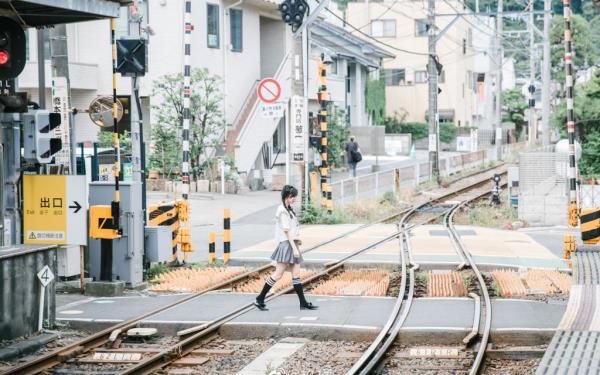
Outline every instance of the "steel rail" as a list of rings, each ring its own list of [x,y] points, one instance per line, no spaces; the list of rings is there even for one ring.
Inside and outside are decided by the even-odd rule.
[[[137,326],[143,320],[190,301],[212,291],[221,289],[266,271],[272,268],[272,264],[266,264],[256,269],[222,282],[216,285],[188,296],[172,303],[113,326],[73,343],[27,362],[8,369],[0,374],[4,375],[37,374],[60,364],[77,355],[84,353],[101,346],[108,342],[111,334],[117,330],[126,331]],[[401,210],[399,212],[363,225],[312,246],[301,252],[304,254],[351,235],[371,226],[389,221],[399,216],[415,210],[414,208]],[[490,180],[481,179],[468,186],[460,188],[438,197],[431,198],[425,205],[454,196]],[[468,175],[462,178],[466,178],[486,173],[498,166]]]
[[[403,272],[400,291],[397,301],[386,324],[377,337],[361,357],[345,375],[352,375],[356,374],[365,375],[369,374],[381,365],[386,354],[392,346],[409,313],[412,304],[414,292],[414,272],[420,266],[413,262],[408,236],[409,231],[416,226],[428,223],[442,216],[452,219],[457,208],[479,199],[484,196],[490,194],[489,190],[471,197],[469,197],[459,204],[455,205],[450,209],[442,212],[424,221],[406,228],[406,224],[410,217],[426,206],[430,205],[430,202],[418,205],[409,210],[402,219],[400,223],[402,241],[401,246],[402,272]],[[404,295],[406,292],[406,257],[412,266],[409,270],[410,287],[404,303]],[[486,327],[488,334],[484,338],[486,340],[481,343],[487,345],[489,334],[488,320],[486,318]],[[461,189],[461,192],[481,186],[481,182],[472,185],[466,189]],[[476,361],[478,369],[483,356],[478,354]],[[489,311],[490,318],[489,323],[491,327],[491,310],[486,308],[486,315]],[[460,246],[460,240],[456,239],[458,246]],[[473,261],[469,258],[464,258],[468,261]],[[455,229],[452,225],[451,230]],[[403,306],[401,314],[401,306]]]
[[[214,333],[224,324],[254,309],[254,304],[250,302],[220,317],[209,323],[204,329],[173,345],[166,349],[119,373],[119,375],[129,375],[148,374],[161,369],[169,365],[179,358],[188,354],[203,340],[209,335]],[[326,276],[339,269],[349,260],[354,257],[393,239],[399,236],[398,232],[397,232],[373,243],[344,257],[323,271],[303,281],[302,284],[305,285],[317,281]],[[293,290],[292,285],[267,298],[266,301],[270,301]]]
[[[490,334],[492,319],[492,308],[490,296],[485,281],[481,272],[478,268],[470,253],[464,249],[458,233],[453,223],[454,214],[462,207],[473,200],[469,200],[456,205],[448,215],[447,228],[452,237],[454,237],[457,250],[461,252],[466,260],[468,265],[472,269],[476,276],[478,281],[483,299],[480,299],[481,306],[480,313],[485,312],[485,316],[484,325],[476,357],[469,371],[469,375],[475,375],[479,373],[484,359]]]

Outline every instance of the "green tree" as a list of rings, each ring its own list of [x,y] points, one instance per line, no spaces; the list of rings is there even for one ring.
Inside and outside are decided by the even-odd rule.
[[[211,74],[205,69],[193,69],[191,73],[190,134],[190,163],[191,173],[194,179],[198,177],[202,163],[207,157],[206,153],[208,147],[215,146],[225,129],[225,123],[221,107],[221,103],[223,98],[220,77]],[[154,145],[150,159],[153,166],[167,173],[176,164],[181,163],[182,147],[183,105],[183,77],[181,73],[162,76],[153,83],[153,95],[162,98],[160,104],[151,106],[156,120],[152,127],[152,140]]]
[[[349,138],[350,134],[350,129],[346,113],[344,110],[334,105],[330,105],[328,110],[330,114],[328,126],[329,133],[328,138],[329,160],[330,164],[336,167],[340,167],[342,164],[342,155],[345,149],[345,145]]]
[[[528,108],[528,104],[521,92],[517,89],[505,90],[502,95],[504,110],[506,114],[503,119],[503,121],[509,121],[515,123],[515,130],[517,138],[518,139],[522,133],[523,127],[526,122],[524,111]]]
[[[576,127],[576,136],[582,147],[582,157],[579,164],[582,175],[600,175],[600,73],[596,73],[591,80],[584,84],[577,85],[574,90],[575,95],[574,100],[574,116]],[[552,122],[552,126],[560,131],[563,137],[566,137],[566,104],[564,100],[556,111]]]
[[[594,44],[594,39],[590,25],[586,19],[578,15],[573,15],[572,19],[573,37],[573,53],[574,71],[581,68],[596,65],[598,61],[599,52],[599,47]],[[564,82],[565,77],[564,70],[564,20],[562,16],[555,16],[552,20],[550,41],[551,43],[551,62],[553,77],[557,82]]]
[[[385,83],[383,79],[377,80],[369,80],[366,85],[365,92],[365,104],[367,113],[371,116],[374,125],[380,125],[384,122],[386,106],[385,91]]]
[[[114,144],[114,138],[112,130],[102,130],[102,129],[98,131],[97,140],[98,146],[104,148],[113,148]],[[120,151],[122,154],[129,155],[131,154],[131,147],[132,143],[130,133],[126,131],[122,134],[120,134],[119,139]]]

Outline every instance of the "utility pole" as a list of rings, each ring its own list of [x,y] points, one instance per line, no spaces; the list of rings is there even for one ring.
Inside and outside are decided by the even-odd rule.
[[[550,143],[550,95],[550,33],[551,13],[550,15],[551,7],[551,0],[544,0],[544,29],[543,52],[542,81],[542,113],[543,145],[547,147]]]
[[[62,148],[56,156],[56,160],[57,164],[66,165],[70,174],[76,174],[75,149],[75,136],[73,126],[74,121],[70,103],[70,87],[68,57],[67,34],[65,24],[58,24],[49,30],[52,73],[52,92],[53,108],[59,109],[62,114],[62,119],[61,126],[55,130],[55,135],[61,137],[62,141]]]
[[[498,0],[497,7],[497,30],[496,41],[497,45],[496,58],[497,69],[496,74],[496,117],[494,123],[495,141],[496,155],[497,159],[501,159],[501,152],[502,132],[501,128],[502,122],[502,74],[503,66],[502,59],[503,61],[502,44],[503,22],[503,0]]]
[[[37,29],[37,42],[38,76],[38,102],[40,109],[46,109],[46,103],[45,70],[45,62],[44,39],[44,29]]]
[[[428,100],[429,104],[428,115],[429,141],[429,153],[430,175],[430,180],[434,179],[439,182],[439,156],[438,152],[439,148],[438,125],[439,120],[437,104],[438,94],[438,74],[436,54],[435,8],[435,0],[428,0],[428,16],[427,20],[428,34],[428,63],[427,67],[428,71]]]
[[[304,69],[303,46],[304,36],[293,37],[292,48],[292,54],[293,58],[292,69],[292,97],[305,97],[304,74],[306,73]],[[304,188],[305,180],[305,173],[306,155],[303,156],[303,160],[294,160],[294,154],[293,137],[290,137],[289,141],[292,154],[292,161],[297,167],[289,169],[293,177],[291,180],[298,189],[301,197],[300,207],[304,207],[304,202],[302,201],[306,192]],[[293,129],[288,133],[293,135],[297,134]],[[294,113],[290,113],[292,120],[295,115]],[[302,152],[304,155],[304,145]],[[303,33],[303,36],[306,32],[306,29]],[[290,124],[294,123],[290,120]],[[306,133],[305,129],[302,130]]]
[[[534,96],[535,90],[535,71],[536,67],[535,60],[535,39],[534,28],[533,1],[530,1],[529,5],[530,9],[529,14],[529,21],[528,28],[530,40],[530,46],[529,44],[530,54],[529,62],[530,64],[530,75],[528,91],[529,93],[529,98],[528,102],[529,106],[528,121],[528,144],[530,145],[535,144],[536,140],[535,121],[536,118],[535,113],[535,100]]]
[[[138,106],[136,94],[139,92],[139,88],[137,76],[131,78],[130,118],[131,126],[130,133],[132,145],[132,159],[133,175],[132,177],[133,181],[142,181],[141,158],[140,134],[142,130],[139,113],[140,108]],[[140,16],[136,5],[130,5],[128,11],[128,35],[132,38],[140,38]]]

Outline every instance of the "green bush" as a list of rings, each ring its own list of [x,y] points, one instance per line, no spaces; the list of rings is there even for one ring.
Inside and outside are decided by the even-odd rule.
[[[439,129],[439,131],[440,141],[444,143],[449,143],[453,141],[456,137],[457,130],[456,126],[452,123],[441,123]]]
[[[387,117],[384,122],[386,134],[411,134],[413,140],[416,140],[426,138],[428,135],[428,126],[426,123],[412,122],[402,122],[395,118]]]

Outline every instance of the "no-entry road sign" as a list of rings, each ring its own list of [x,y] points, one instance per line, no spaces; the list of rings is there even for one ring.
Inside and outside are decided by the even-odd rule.
[[[281,96],[281,87],[278,81],[272,78],[264,78],[259,84],[257,90],[258,96],[261,101],[268,104],[276,102]]]

